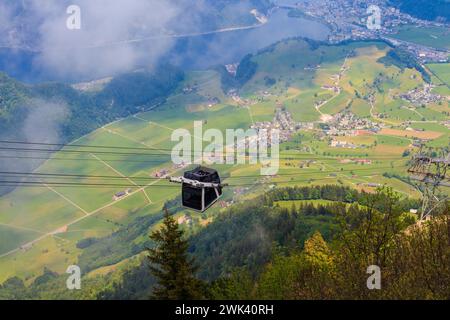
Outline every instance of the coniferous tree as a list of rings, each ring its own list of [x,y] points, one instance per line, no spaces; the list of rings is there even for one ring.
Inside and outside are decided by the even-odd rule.
[[[153,290],[152,298],[164,300],[181,300],[202,299],[202,284],[200,280],[196,279],[194,275],[197,269],[194,265],[194,260],[188,256],[188,242],[183,239],[183,232],[179,227],[176,221],[172,218],[167,210],[165,210],[163,225],[159,230],[153,232],[150,237],[155,243],[154,247],[148,249],[149,254],[150,270],[157,280],[158,283]]]

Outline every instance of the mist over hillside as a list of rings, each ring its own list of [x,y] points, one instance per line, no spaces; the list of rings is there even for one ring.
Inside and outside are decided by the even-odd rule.
[[[0,72],[0,140],[14,141],[37,142],[62,145],[81,137],[105,124],[136,113],[148,110],[164,102],[167,97],[172,94],[184,77],[184,73],[180,69],[167,65],[161,65],[152,70],[143,70],[123,74],[114,78],[101,90],[94,93],[77,90],[68,85],[60,83],[46,83],[34,85],[25,85],[11,78]],[[30,152],[26,154],[9,150],[1,150],[0,156],[7,156],[6,160],[0,163],[0,171],[25,172],[31,172],[50,157],[49,153]],[[11,187],[0,186],[0,194],[10,191]],[[10,157],[15,156],[23,157],[13,161]],[[61,146],[55,146],[50,149],[57,151]],[[19,145],[10,145],[11,149]]]

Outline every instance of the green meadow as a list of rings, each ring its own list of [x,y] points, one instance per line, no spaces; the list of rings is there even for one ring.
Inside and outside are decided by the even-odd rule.
[[[450,63],[441,63],[439,64],[427,64],[427,66],[439,79],[441,81],[446,84],[447,88],[450,86]]]
[[[394,38],[427,46],[435,47],[445,49],[450,49],[450,34],[446,28],[434,27],[419,27],[408,25],[398,27],[398,33],[393,36]]]
[[[389,50],[385,44],[374,42],[360,42],[334,46],[320,45],[312,47],[305,40],[286,40],[252,57],[258,65],[257,71],[240,92],[242,98],[251,100],[248,106],[241,105],[223,92],[219,74],[214,71],[189,71],[184,82],[173,96],[156,109],[118,120],[94,131],[74,143],[84,145],[135,148],[126,150],[97,148],[68,147],[56,153],[38,169],[37,173],[55,173],[75,176],[66,179],[46,178],[53,182],[68,181],[79,184],[98,184],[98,186],[51,186],[21,187],[0,198],[0,283],[13,275],[30,281],[40,275],[45,267],[62,274],[69,264],[92,263],[101,270],[132,256],[131,247],[145,244],[148,239],[148,232],[159,226],[158,218],[164,205],[180,196],[180,186],[154,178],[155,172],[162,169],[169,170],[171,175],[181,175],[184,169],[174,169],[169,152],[176,142],[170,140],[175,129],[186,129],[193,135],[194,120],[203,122],[203,133],[208,129],[248,129],[255,121],[272,121],[277,105],[285,106],[297,122],[318,122],[322,114],[334,115],[346,108],[360,117],[372,118],[372,113],[383,114],[384,118],[371,120],[393,122],[396,130],[403,121],[413,120],[411,127],[426,131],[439,132],[443,135],[429,143],[438,146],[446,145],[449,139],[448,128],[436,121],[448,120],[448,103],[411,110],[412,106],[396,96],[424,83],[418,71],[385,66],[378,61]],[[340,184],[363,190],[372,190],[369,184],[385,184],[406,195],[420,197],[414,187],[396,178],[385,178],[384,173],[406,175],[407,159],[402,154],[411,147],[412,139],[399,136],[377,134],[368,136],[340,137],[362,146],[355,149],[330,147],[328,140],[320,138],[320,131],[316,123],[314,129],[299,132],[292,140],[281,146],[280,171],[273,178],[259,177],[259,165],[214,165],[230,185],[225,191],[224,200],[246,201],[273,187],[301,185]],[[194,227],[182,226],[192,232],[211,221],[222,208],[218,204],[202,215],[185,209],[175,208],[177,218],[189,213],[195,222]],[[116,255],[119,246],[126,247],[121,237],[138,228],[141,221],[154,221],[132,238],[126,238],[130,243],[129,252],[121,251]],[[102,249],[80,248],[80,239],[94,238]],[[337,82],[335,76],[341,72],[338,94],[324,88]],[[447,80],[446,67],[431,65],[432,70]],[[351,158],[371,159],[373,163],[363,165],[344,161]],[[114,194],[129,188],[130,194],[117,200],[113,199]],[[365,97],[372,93],[375,98],[374,111]],[[219,104],[208,106],[210,98],[219,98]],[[185,93],[182,89],[189,86],[197,87],[193,92]],[[28,247],[20,247],[42,236],[41,240]],[[321,102],[325,102],[318,111],[314,106]],[[1,255],[15,249],[19,250],[5,256]],[[77,149],[80,153],[63,152]],[[104,257],[97,257],[98,252],[104,252]],[[262,98],[262,90],[270,93]],[[423,118],[437,122],[421,122]],[[267,76],[276,80],[267,82]],[[210,143],[202,140],[204,147]]]

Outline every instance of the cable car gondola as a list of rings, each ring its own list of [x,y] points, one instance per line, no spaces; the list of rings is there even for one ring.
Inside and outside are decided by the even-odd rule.
[[[183,206],[197,211],[204,212],[222,196],[222,188],[227,184],[222,184],[219,175],[216,170],[200,166],[190,171],[186,171],[182,177],[169,177],[170,182],[181,183],[182,185],[182,204]]]

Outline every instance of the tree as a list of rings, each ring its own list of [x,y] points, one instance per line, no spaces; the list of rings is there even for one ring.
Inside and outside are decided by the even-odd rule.
[[[333,280],[335,271],[335,266],[333,254],[319,231],[316,231],[311,238],[305,241],[304,250],[302,254],[304,263],[303,262],[302,275],[298,279],[299,286],[297,292],[298,298],[303,299],[328,299],[333,297],[336,295],[333,284]]]
[[[396,239],[394,249],[390,254],[391,265],[390,270],[387,270],[385,278],[386,298],[391,299],[433,299],[446,300],[450,299],[450,293],[449,289],[450,281],[450,212],[448,204],[443,214],[435,217],[428,221],[420,221],[415,224],[410,226],[401,234]]]
[[[183,239],[183,232],[179,227],[175,220],[170,216],[169,211],[165,209],[163,225],[159,230],[153,232],[150,237],[155,243],[154,247],[148,249],[150,266],[150,271],[157,280],[157,284],[154,289],[152,297],[155,299],[168,300],[185,300],[198,299],[202,298],[202,282],[194,277],[194,275],[197,269],[194,265],[194,259],[188,257],[188,242]]]
[[[244,300],[253,299],[253,289],[254,285],[253,280],[249,272],[245,268],[241,267],[233,270],[230,274],[225,277],[222,277],[212,282],[209,288],[208,298],[212,300]]]
[[[319,231],[316,231],[311,238],[305,241],[304,250],[305,260],[310,264],[315,267],[319,270],[325,269],[329,269],[332,262],[331,253],[329,248]]]

